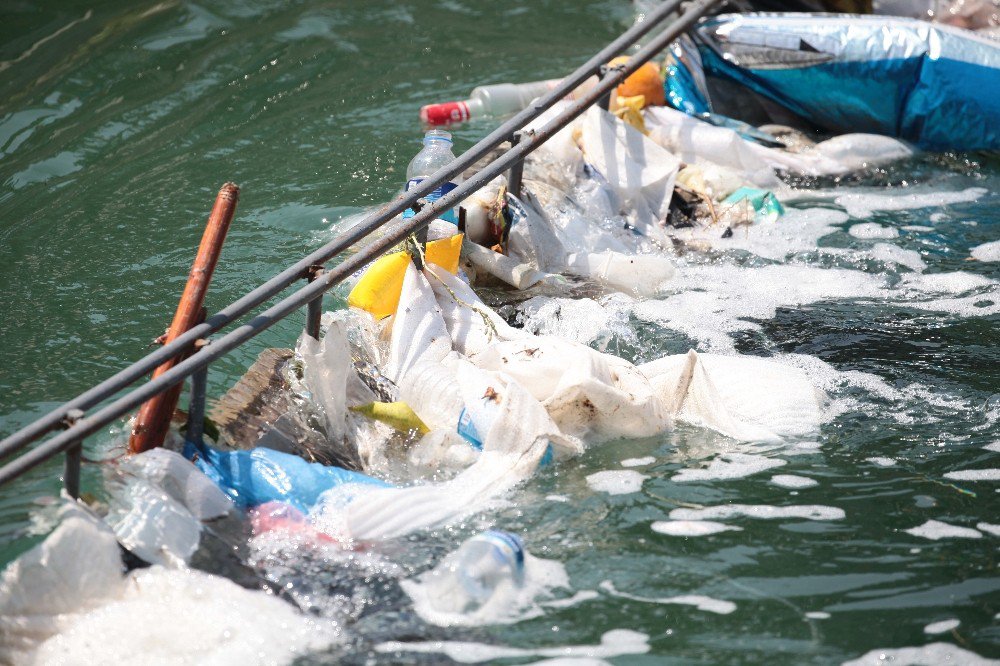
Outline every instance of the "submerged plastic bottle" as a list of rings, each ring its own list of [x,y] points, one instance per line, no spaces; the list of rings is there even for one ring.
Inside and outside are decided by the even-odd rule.
[[[517,535],[501,531],[490,530],[469,539],[433,570],[428,578],[430,603],[440,612],[465,613],[474,612],[487,603],[502,586],[521,587],[524,582],[524,566],[525,554],[523,542]]]
[[[428,130],[423,140],[424,147],[411,161],[407,168],[407,180],[405,191],[409,190],[419,183],[456,159],[452,151],[451,133],[441,130]],[[447,194],[457,187],[458,183],[462,182],[462,177],[459,173],[451,181],[444,183],[423,198],[430,202],[434,202]],[[440,214],[438,218],[457,225],[458,221],[454,208]],[[403,213],[403,219],[412,217],[416,214],[411,208]]]

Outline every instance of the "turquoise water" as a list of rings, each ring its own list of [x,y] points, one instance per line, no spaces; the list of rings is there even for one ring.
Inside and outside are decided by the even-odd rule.
[[[741,250],[679,259],[681,268],[713,280],[701,289],[746,287],[747,295],[717,304],[728,330],[713,337],[684,322],[701,316],[668,308],[663,318],[628,315],[604,342],[635,362],[725,343],[744,354],[795,356],[830,393],[838,409],[818,438],[770,451],[736,449],[783,459],[786,465],[747,478],[681,483],[671,478],[733,444],[707,432],[684,426],[656,440],[607,444],[537,476],[509,497],[512,506],[458,529],[412,538],[405,565],[420,571],[484,522],[523,534],[532,553],[564,562],[574,591],[595,591],[595,598],[514,624],[461,630],[431,627],[416,618],[390,582],[362,584],[336,570],[292,569],[287,575],[294,585],[367,590],[367,611],[347,624],[348,647],[316,659],[446,662],[442,655],[370,653],[380,641],[444,639],[533,648],[597,644],[610,629],[630,629],[648,636],[650,651],[608,659],[617,663],[839,663],[873,650],[946,641],[987,657],[1000,657],[998,537],[982,528],[980,538],[928,539],[904,532],[933,519],[968,528],[1000,522],[997,481],[950,481],[948,471],[999,467],[1000,452],[983,448],[1000,441],[1000,362],[998,265],[966,261],[970,247],[1000,238],[1000,166],[993,156],[957,155],[921,158],[841,182],[804,183],[825,194],[792,207],[841,211],[840,190],[889,193],[987,190],[969,200],[839,219],[810,246],[777,260]],[[242,185],[241,203],[207,305],[216,310],[328,239],[339,220],[394,195],[419,144],[418,108],[424,103],[462,97],[478,83],[551,78],[567,72],[624,29],[632,9],[621,2],[451,2],[344,3],[20,3],[0,9],[0,285],[4,297],[0,333],[0,433],[5,435],[142,355],[169,321],[215,192],[228,179]],[[843,509],[842,520],[728,520],[743,529],[697,538],[668,537],[650,529],[677,507],[730,503],[779,506],[803,503]],[[55,463],[0,492],[0,561],[8,561],[36,541],[29,520],[41,499],[58,491]],[[213,366],[209,388],[217,396],[237,378],[263,347],[292,345],[304,320],[294,316]],[[889,244],[916,252],[926,267],[917,272],[871,255],[875,242],[855,239],[846,230],[857,222],[876,222],[901,231]],[[585,477],[649,455],[641,492],[612,496],[591,490]],[[735,603],[735,611],[723,615],[655,600],[693,593]],[[793,491],[767,482],[773,473],[809,477],[819,484]],[[457,148],[467,147],[492,125],[484,120],[456,130]],[[792,293],[776,293],[752,271],[771,267]],[[948,618],[962,621],[953,631],[927,635],[925,626]],[[932,276],[958,272],[981,279],[940,285]],[[96,470],[87,468],[86,490],[98,491]]]

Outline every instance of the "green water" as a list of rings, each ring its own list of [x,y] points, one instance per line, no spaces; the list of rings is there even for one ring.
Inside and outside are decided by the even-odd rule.
[[[419,143],[418,108],[425,103],[462,97],[479,83],[551,78],[566,73],[619,33],[631,18],[628,3],[560,0],[495,2],[389,2],[7,3],[0,9],[0,352],[0,436],[9,433],[142,355],[168,323],[216,191],[227,179],[241,184],[241,201],[207,305],[217,310],[326,240],[339,219],[393,196]],[[607,445],[537,477],[509,498],[513,506],[491,517],[499,527],[524,534],[532,553],[564,562],[574,590],[602,590],[604,580],[623,593],[652,599],[693,593],[734,602],[738,609],[727,615],[608,594],[519,623],[470,631],[430,628],[409,616],[404,602],[351,631],[351,654],[335,652],[323,658],[363,661],[377,641],[443,638],[533,648],[599,643],[602,633],[623,627],[649,635],[651,652],[610,659],[617,663],[839,663],[874,649],[950,642],[987,657],[1000,657],[998,538],[926,540],[903,532],[932,518],[967,527],[1000,523],[997,482],[950,482],[942,475],[954,469],[998,467],[998,453],[982,448],[1000,440],[1000,317],[931,311],[861,297],[781,307],[755,329],[735,334],[737,350],[750,354],[802,354],[821,359],[839,371],[875,374],[896,394],[841,380],[833,394],[845,406],[812,447],[803,446],[774,472],[811,477],[820,485],[795,491],[767,484],[769,474],[693,484],[672,482],[672,476],[726,442],[687,426],[656,440]],[[978,201],[948,205],[933,233],[905,233],[897,244],[921,253],[929,274],[959,270],[997,280],[997,265],[966,263],[969,247],[1000,237],[1000,171],[994,158],[957,156],[919,160],[865,177],[869,185],[922,184],[951,191],[978,185],[990,191]],[[649,526],[682,504],[818,504],[844,509],[840,521],[739,520],[740,530],[690,540],[656,534]],[[51,464],[0,492],[0,561],[8,561],[38,539],[27,530],[37,499],[58,491],[58,465]],[[210,389],[217,395],[236,379],[264,346],[291,346],[303,323],[294,316],[213,366]],[[686,350],[695,338],[633,318],[617,348],[635,361]],[[585,476],[642,456],[654,456],[641,492],[614,496],[590,491]],[[878,213],[871,220],[891,226],[926,225],[934,209]],[[485,121],[456,130],[459,151],[491,126]],[[926,624],[954,618],[960,627],[940,635],[924,634]],[[821,241],[832,248],[857,246],[843,230]],[[846,260],[856,270],[884,274],[880,264]],[[978,288],[984,303],[1000,300],[995,286]],[[376,655],[385,662],[415,659],[412,655]],[[894,458],[897,464],[882,468],[872,457]],[[433,536],[453,547],[458,535]],[[806,253],[797,262],[825,265]]]

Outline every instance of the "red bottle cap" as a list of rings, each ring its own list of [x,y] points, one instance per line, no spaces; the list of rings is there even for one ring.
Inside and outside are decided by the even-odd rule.
[[[443,103],[426,105],[420,109],[420,120],[426,124],[434,126],[439,125],[444,125],[455,122],[461,122],[469,119],[469,110],[467,104],[462,101],[456,101]]]

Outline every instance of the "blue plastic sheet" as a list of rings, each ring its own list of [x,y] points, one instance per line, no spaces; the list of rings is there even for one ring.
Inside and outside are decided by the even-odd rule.
[[[382,488],[391,486],[384,482],[359,472],[308,462],[297,456],[261,447],[250,450],[221,451],[208,446],[187,442],[183,454],[188,458],[240,507],[250,508],[272,501],[285,502],[306,513],[326,490],[345,484],[364,484]]]
[[[870,132],[898,137],[930,150],[1000,149],[1000,45],[960,29],[909,19],[881,17],[767,14],[763,15],[725,15],[705,21],[697,30],[705,73],[732,80],[778,103],[823,128],[835,132]]]

